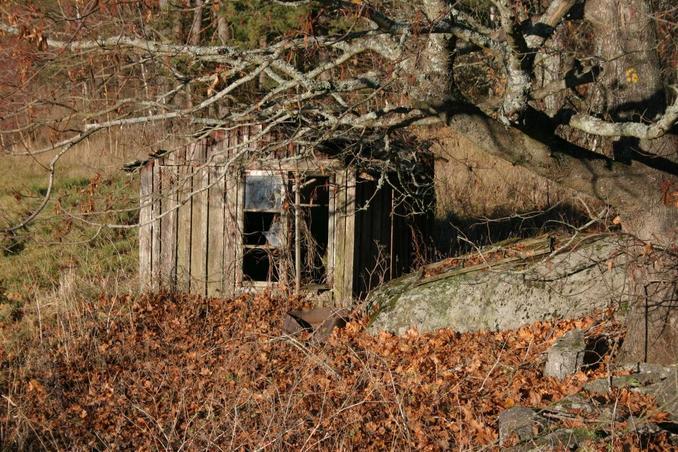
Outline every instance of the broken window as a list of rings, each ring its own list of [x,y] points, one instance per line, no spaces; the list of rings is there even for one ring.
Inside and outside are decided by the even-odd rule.
[[[284,195],[284,180],[282,175],[257,171],[250,171],[245,178],[245,210],[266,211],[272,211],[279,212],[282,207]]]
[[[252,171],[245,176],[244,216],[243,221],[243,277],[249,281],[260,282],[277,282],[280,278],[282,259],[286,247],[287,225],[287,217],[283,207],[283,201],[285,194],[285,183],[282,175],[257,171]]]
[[[313,286],[321,287],[327,284],[329,238],[330,212],[330,177],[305,175],[289,172],[250,171],[246,173],[244,184],[245,190],[243,214],[243,258],[242,267],[244,280],[254,282],[282,282],[297,288]]]

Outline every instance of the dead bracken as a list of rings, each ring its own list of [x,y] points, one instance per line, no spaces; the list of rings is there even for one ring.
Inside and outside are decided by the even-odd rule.
[[[440,449],[498,445],[498,414],[514,406],[530,407],[555,424],[540,433],[586,429],[588,445],[644,445],[639,426],[660,422],[668,416],[657,409],[651,397],[621,387],[596,395],[581,391],[585,383],[608,375],[608,355],[596,365],[560,380],[542,377],[545,351],[565,332],[578,327],[589,337],[608,336],[609,341],[619,342],[624,331],[608,312],[577,320],[535,323],[513,331],[458,334],[446,329],[422,335],[413,330],[401,338],[385,332],[373,337],[364,331],[365,320],[356,317],[342,329],[337,329],[324,344],[304,333],[283,335],[282,320],[288,309],[303,307],[300,301],[274,299],[266,294],[248,295],[230,301],[160,294],[137,297],[103,298],[90,304],[86,322],[66,336],[55,326],[44,333],[45,340],[22,348],[21,354],[3,353],[3,365],[13,369],[11,387],[3,407],[3,434],[24,447],[120,449],[136,448],[239,449],[271,448],[372,449],[394,448]],[[557,402],[578,393],[587,410],[579,403],[565,413],[554,408]],[[666,445],[668,432],[652,432],[652,448]],[[606,408],[616,406],[612,420],[600,421]],[[515,443],[517,436],[506,439],[505,444]]]

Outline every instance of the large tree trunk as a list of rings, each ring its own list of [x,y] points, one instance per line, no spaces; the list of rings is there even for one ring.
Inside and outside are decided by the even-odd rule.
[[[607,143],[610,147],[615,146],[625,158],[615,159],[597,158],[600,145],[587,156],[585,149],[556,142],[541,144],[529,138],[524,147],[520,144],[526,137],[516,130],[505,130],[488,118],[460,117],[455,126],[474,136],[490,153],[533,170],[542,176],[607,202],[618,210],[623,230],[645,241],[668,246],[678,243],[678,209],[666,193],[678,189],[678,159],[674,159],[676,149],[675,136],[667,136],[645,147],[645,151],[668,147],[674,151],[674,155],[660,158],[644,158],[638,153],[643,143],[627,139]],[[666,105],[656,50],[656,36],[646,0],[592,0],[586,3],[586,17],[594,30],[593,54],[601,64],[603,72],[590,97],[597,114],[618,121],[650,120],[664,111]],[[427,105],[440,105],[450,98],[452,88],[449,43],[445,36],[432,35],[409,64],[408,71],[417,79],[409,96]],[[431,24],[445,15],[447,6],[444,0],[422,0],[422,9]],[[610,24],[616,24],[614,33],[610,33]],[[612,151],[603,153],[612,158]],[[554,150],[563,152],[554,155]]]
[[[611,122],[652,122],[666,110],[666,99],[657,52],[657,39],[649,5],[646,0],[590,0],[585,3],[585,18],[592,32],[588,60],[602,70],[594,83],[590,84],[587,96],[580,108],[595,116]],[[678,189],[676,178],[678,174],[678,142],[675,136],[668,134],[658,139],[645,141],[634,138],[606,138],[566,127],[559,129],[569,142],[634,168],[636,183],[621,182],[625,190],[615,189],[616,193],[600,192],[596,186],[593,195],[606,201],[618,210],[624,231],[634,235],[643,240],[669,246],[675,244],[678,232],[678,211],[670,194]],[[548,52],[539,56],[543,73],[537,74],[542,83],[546,84],[563,76],[563,72],[572,66],[572,62],[563,63],[568,52]],[[545,99],[545,112],[552,117],[569,106],[563,92]],[[549,49],[565,46],[563,30],[559,30],[550,41]],[[635,161],[647,164],[660,171],[645,170]],[[572,155],[578,158],[580,152],[576,146],[571,146]],[[628,171],[621,171],[620,175],[627,175]]]
[[[648,0],[588,0],[586,4],[585,17],[593,29],[594,56],[601,60],[603,72],[590,97],[592,107],[596,113],[607,116],[613,121],[654,121],[666,108],[666,99],[656,47],[657,43],[656,33]],[[671,259],[649,258],[656,262],[648,262],[648,256],[638,256],[638,264],[633,267],[632,278],[634,299],[628,319],[628,335],[623,348],[622,359],[633,361],[647,361],[670,362],[676,360],[678,337],[678,315],[676,311],[677,290],[675,281],[677,276]],[[624,229],[645,240],[675,247],[678,228],[678,209],[667,196],[666,192],[678,189],[675,177],[649,173],[646,184],[655,189],[638,202],[626,202],[619,205]],[[625,138],[607,144],[612,147],[614,157],[624,160],[633,159],[643,152],[661,156],[663,160],[661,166],[675,173],[676,152],[678,144],[675,136],[667,135],[650,143]]]
[[[598,59],[603,70],[598,82],[593,85],[589,101],[594,113],[615,121],[652,121],[666,109],[666,98],[656,49],[657,39],[650,8],[646,0],[591,0],[586,2],[585,17],[593,29],[593,56]],[[675,186],[675,179],[667,175],[649,175],[647,185],[651,188],[646,196],[634,203],[629,199],[616,205],[620,210],[624,229],[644,240],[671,245],[676,243],[676,229],[678,225],[678,210],[666,199],[665,192]],[[667,135],[659,139],[644,143],[631,139],[601,140],[608,149],[606,153],[622,161],[628,161],[638,157],[640,152],[649,152],[663,158],[654,160],[657,165],[675,174],[676,150],[678,144],[675,136]]]
[[[584,107],[594,115],[609,121],[620,122],[652,121],[666,109],[666,100],[656,48],[657,39],[649,5],[646,0],[590,0],[585,3],[585,18],[591,29],[590,59],[603,70],[591,86]],[[606,138],[585,134],[577,130],[564,128],[567,140],[633,168],[635,183],[626,182],[614,183],[614,193],[594,187],[593,195],[606,201],[618,210],[624,231],[634,235],[642,240],[669,246],[675,244],[678,236],[678,209],[667,194],[678,189],[678,168],[676,154],[678,143],[675,136],[669,134],[646,143],[634,138]],[[562,72],[569,66],[560,64],[563,56],[555,52],[541,59],[546,72],[540,76],[545,83],[562,76]],[[552,116],[561,108],[566,108],[562,94],[546,98],[546,112]],[[660,171],[645,169],[634,161],[649,164]],[[560,36],[557,32],[550,45],[558,45]],[[571,154],[578,158],[579,150],[572,145]],[[626,176],[629,171],[621,171],[620,175]],[[578,182],[564,181],[571,186]],[[605,185],[604,180],[595,185]],[[615,165],[617,172],[621,165]]]
[[[632,298],[626,322],[627,334],[618,359],[623,362],[651,362],[665,364],[672,364],[678,361],[678,270],[675,255],[668,255],[652,252],[643,254],[639,251],[633,254],[635,259],[630,265],[628,270]]]

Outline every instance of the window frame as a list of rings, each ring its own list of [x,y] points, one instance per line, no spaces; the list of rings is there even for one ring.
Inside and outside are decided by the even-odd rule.
[[[239,230],[237,236],[237,285],[241,291],[249,291],[280,286],[298,292],[331,290],[333,286],[334,274],[335,219],[337,192],[337,179],[335,171],[328,171],[327,167],[335,166],[335,161],[330,164],[316,168],[283,167],[273,168],[264,168],[258,167],[245,169],[239,173],[238,177],[241,195],[238,201],[238,222]],[[287,271],[279,270],[277,281],[256,281],[245,278],[244,265],[245,252],[250,249],[271,249],[265,246],[245,245],[245,215],[249,212],[256,212],[257,209],[246,209],[246,180],[248,176],[268,176],[281,177],[283,182],[283,204],[279,212],[283,220],[285,239],[294,238],[281,248],[285,254],[294,257],[296,250],[296,237],[299,237],[296,220],[297,213],[306,208],[302,203],[296,208],[298,200],[295,191],[299,178],[323,177],[328,179],[329,188],[328,193],[327,248],[327,261],[325,267],[325,284],[319,284],[315,283],[297,286],[295,278],[299,271],[303,271],[300,259],[293,259],[295,265],[283,256],[281,262],[274,263],[273,257],[269,255],[270,265],[278,265]],[[292,202],[285,208],[286,201]],[[293,187],[291,194],[288,187]]]

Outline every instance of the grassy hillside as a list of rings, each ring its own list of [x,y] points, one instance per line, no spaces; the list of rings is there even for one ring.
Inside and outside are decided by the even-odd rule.
[[[57,292],[63,296],[65,290],[88,296],[111,288],[111,278],[129,287],[133,286],[131,279],[136,272],[136,228],[103,228],[101,224],[133,225],[137,220],[136,202],[138,190],[138,179],[119,170],[120,162],[127,158],[125,154],[98,156],[86,149],[76,149],[58,166],[52,193],[46,206],[39,217],[24,228],[12,233],[0,233],[0,321],[18,321],[27,308],[40,308],[36,304],[48,304]],[[7,177],[0,178],[0,227],[16,224],[40,205],[47,191],[48,177],[44,166],[46,158],[39,160],[26,157],[0,156],[0,168]]]

